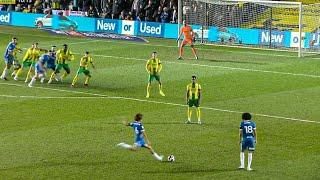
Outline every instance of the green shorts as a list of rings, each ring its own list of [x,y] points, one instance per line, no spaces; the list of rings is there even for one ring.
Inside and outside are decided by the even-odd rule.
[[[86,75],[86,76],[90,76],[90,71],[84,67],[79,67],[78,71],[77,72],[78,75],[82,73]]]
[[[152,82],[154,80],[160,81],[160,75],[156,74],[149,74],[148,82]]]
[[[55,71],[57,73],[59,73],[62,68],[69,74],[70,73],[70,69],[68,64],[59,64],[61,63],[57,64]]]
[[[30,61],[23,61],[23,68],[26,68],[31,66],[32,64],[32,62]]]
[[[188,102],[188,106],[191,107],[196,106],[194,107],[199,107],[199,99],[189,99]]]

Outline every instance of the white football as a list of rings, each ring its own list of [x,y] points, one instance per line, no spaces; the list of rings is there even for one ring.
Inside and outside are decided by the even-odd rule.
[[[170,162],[174,162],[175,160],[175,159],[174,155],[169,155],[168,158],[169,163]]]

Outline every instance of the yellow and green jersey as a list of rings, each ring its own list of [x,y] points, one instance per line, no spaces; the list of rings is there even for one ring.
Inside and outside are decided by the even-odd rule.
[[[89,56],[85,57],[87,56],[83,56],[80,61],[80,67],[82,67],[87,68],[89,64],[89,63],[93,63],[93,61],[91,57]]]
[[[61,50],[58,50],[56,54],[57,54],[57,63],[60,64],[66,64],[66,61],[70,61],[74,60],[74,56],[72,52],[69,50],[64,51],[64,49],[59,49]]]
[[[155,74],[160,72],[162,68],[161,62],[160,59],[156,58],[154,59],[152,58],[148,60],[146,66],[147,71],[151,72],[149,73],[151,74]]]
[[[23,59],[24,63],[26,61],[31,61],[33,58],[33,48],[29,48],[26,52]]]
[[[32,61],[34,62],[38,61],[39,57],[40,57],[41,53],[42,50],[38,48],[34,48],[32,52]]]
[[[201,85],[197,83],[191,83],[187,86],[187,90],[189,99],[199,99],[199,97],[201,89]]]

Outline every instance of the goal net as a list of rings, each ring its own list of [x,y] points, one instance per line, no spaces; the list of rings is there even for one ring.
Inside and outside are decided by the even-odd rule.
[[[196,37],[197,43],[247,47],[258,48],[265,48],[269,49],[295,51],[299,57],[305,52],[315,51],[320,44],[314,43],[314,50],[311,50],[306,40],[310,38],[305,35],[312,36],[306,32],[308,31],[312,32],[317,31],[313,36],[320,39],[320,26],[314,24],[320,22],[310,11],[310,18],[303,18],[303,7],[301,2],[272,1],[264,0],[178,0],[178,6],[180,11],[178,19],[180,23],[184,20],[193,27]],[[308,21],[308,25],[303,23],[303,20]],[[319,11],[317,17],[320,17]]]

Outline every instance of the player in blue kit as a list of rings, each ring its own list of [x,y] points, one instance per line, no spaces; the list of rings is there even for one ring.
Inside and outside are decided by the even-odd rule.
[[[28,85],[29,87],[33,87],[34,83],[35,83],[37,78],[40,78],[41,83],[43,83],[47,69],[45,66],[47,64],[48,66],[48,62],[52,62],[54,58],[54,51],[53,53],[50,49],[49,53],[47,53],[41,56],[35,66],[35,74],[32,79]]]
[[[8,71],[11,67],[14,61],[15,61],[14,56],[14,51],[16,47],[17,42],[17,38],[13,37],[15,38],[12,38],[12,41],[8,44],[4,55],[5,67],[1,76],[1,79],[6,80],[7,80],[7,77]]]
[[[240,161],[241,165],[240,165],[239,169],[243,169],[245,168],[244,164],[245,156],[244,150],[248,150],[248,163],[247,170],[249,171],[253,170],[251,168],[252,156],[253,152],[255,149],[255,145],[257,142],[257,135],[256,126],[255,122],[251,121],[251,114],[249,113],[243,113],[242,116],[242,121],[240,125],[239,133],[239,137],[241,149],[240,156]]]
[[[137,150],[137,148],[142,147],[147,148],[151,153],[154,157],[156,159],[160,161],[164,160],[163,159],[163,156],[159,156],[153,149],[149,140],[147,137],[145,130],[141,122],[142,120],[143,115],[139,113],[135,115],[134,122],[130,123],[129,123],[126,121],[123,122],[124,125],[132,127],[134,130],[135,136],[135,140],[133,145],[131,145],[124,143],[123,142],[118,144],[117,146],[127,149],[132,150]]]
[[[53,72],[54,72],[56,68],[56,63],[55,65],[56,59],[56,46],[52,46],[50,51],[51,55],[51,59],[50,57],[47,63],[47,71],[51,69],[52,71]],[[41,83],[43,83],[42,81]]]

